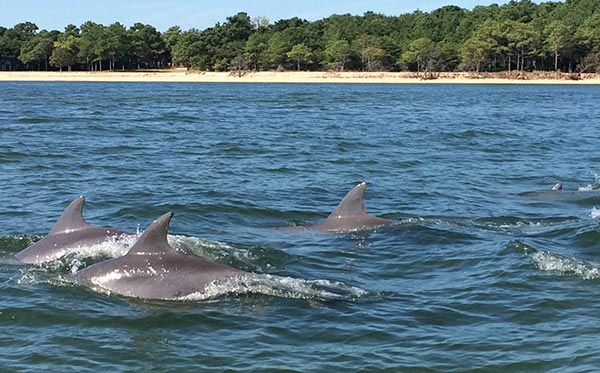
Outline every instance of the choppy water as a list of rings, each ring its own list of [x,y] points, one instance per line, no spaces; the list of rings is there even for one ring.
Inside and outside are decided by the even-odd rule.
[[[377,85],[10,83],[0,84],[0,370],[81,371],[157,370],[336,371],[593,371],[600,367],[600,198],[562,198],[524,192],[548,189],[561,180],[567,189],[594,189],[600,172],[598,149],[600,128],[600,86]],[[141,232],[152,220],[170,209],[175,212],[169,239],[177,249],[260,274],[261,281],[203,299],[180,302],[133,301],[100,294],[74,284],[69,275],[76,269],[127,251],[127,245],[104,244],[45,267],[23,266],[11,260],[13,254],[45,235],[71,199],[84,194],[88,200],[84,214],[89,223]],[[328,235],[280,228],[324,219],[349,189],[362,180],[369,181],[365,207],[372,214],[397,221],[396,225],[371,232]]]

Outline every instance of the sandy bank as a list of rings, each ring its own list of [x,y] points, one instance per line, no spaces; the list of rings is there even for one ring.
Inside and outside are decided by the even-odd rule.
[[[422,79],[414,73],[406,72],[300,72],[293,71],[279,72],[250,72],[239,74],[224,72],[205,72],[187,71],[183,69],[142,71],[130,72],[19,72],[0,72],[0,81],[71,81],[100,82],[220,82],[243,83],[348,83],[427,84],[442,84],[446,83],[461,84],[600,84],[600,74],[581,74],[576,81],[575,76],[568,74],[557,75],[553,73],[529,73],[509,75],[505,73],[488,74],[462,73],[441,73],[432,79]]]

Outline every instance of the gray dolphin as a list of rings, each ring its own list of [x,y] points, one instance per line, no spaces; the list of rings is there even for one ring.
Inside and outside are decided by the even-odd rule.
[[[556,183],[551,190],[531,191],[518,194],[521,196],[532,198],[540,201],[572,203],[579,204],[594,204],[600,202],[600,190],[596,189],[588,190],[565,190],[562,183]]]
[[[131,235],[133,234],[109,228],[94,226],[87,223],[83,218],[82,213],[85,202],[85,198],[81,196],[71,202],[67,207],[46,237],[21,251],[15,255],[16,259],[23,263],[32,264],[42,264],[56,260],[62,257],[77,251],[79,247],[95,245],[103,242],[110,238],[117,238],[123,235]]]
[[[311,225],[309,227],[322,231],[338,233],[373,229],[383,226],[393,224],[393,221],[372,216],[365,211],[364,204],[364,193],[367,186],[367,182],[362,182],[347,193],[338,206],[323,222]]]
[[[167,231],[173,212],[168,212],[157,219],[150,225],[131,248],[124,256],[95,264],[77,272],[75,278],[77,282],[94,290],[109,294],[113,293],[129,297],[160,300],[176,300],[191,294],[202,293],[206,291],[208,286],[216,281],[239,278],[249,273],[221,264],[213,263],[193,255],[185,255],[177,252],[167,243]]]

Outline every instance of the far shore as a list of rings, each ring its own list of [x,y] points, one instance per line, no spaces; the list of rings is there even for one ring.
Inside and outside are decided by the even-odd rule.
[[[296,71],[226,72],[205,72],[182,69],[167,69],[159,70],[84,72],[80,71],[72,72],[6,71],[0,71],[0,81],[37,81],[86,82],[191,82],[224,83],[367,83],[390,84],[567,84],[600,84],[600,74],[576,74],[545,72],[480,73],[470,72],[453,72],[435,73],[427,75],[410,72],[342,72],[320,71]]]

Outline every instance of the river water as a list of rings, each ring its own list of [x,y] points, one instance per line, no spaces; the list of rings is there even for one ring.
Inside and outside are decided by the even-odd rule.
[[[600,199],[594,194],[599,180],[600,87],[568,85],[388,85],[117,83],[1,83],[0,95],[0,370],[79,371],[395,371],[457,372],[474,371],[595,371],[600,365]],[[47,233],[69,202],[81,194],[88,200],[83,214],[89,223],[138,233],[167,210],[175,213],[168,236],[175,249],[262,275],[262,281],[246,289],[232,289],[200,299],[176,302],[134,300],[96,293],[73,282],[71,275],[79,268],[127,252],[127,244],[103,243],[44,267],[19,265],[11,257]],[[395,225],[367,232],[331,234],[287,228],[324,220],[349,190],[361,181],[368,181],[365,203],[368,213],[395,221]],[[565,184],[563,194],[547,193],[556,181]]]

